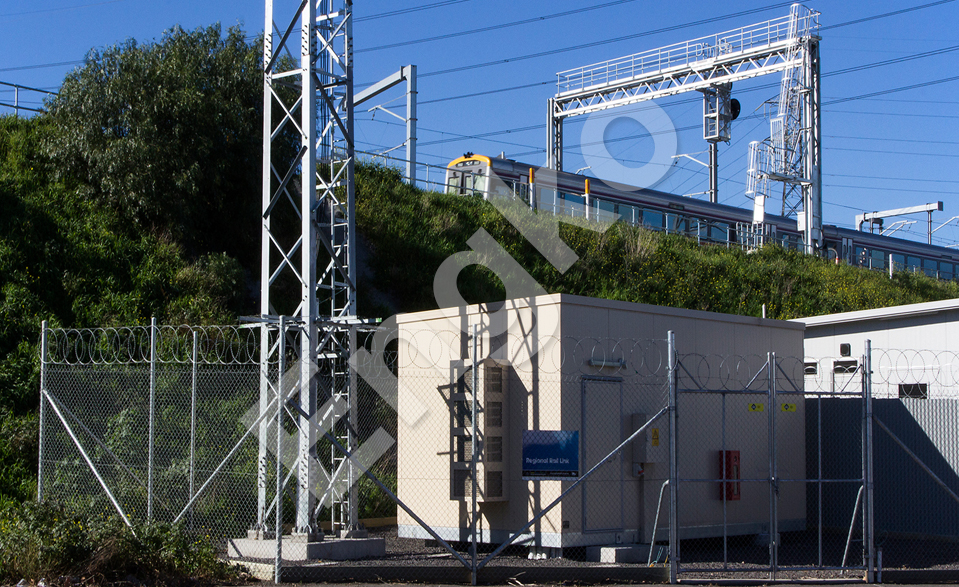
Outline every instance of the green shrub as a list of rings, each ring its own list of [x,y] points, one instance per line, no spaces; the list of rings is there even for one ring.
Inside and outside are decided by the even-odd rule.
[[[160,523],[143,524],[130,529],[117,516],[74,512],[62,506],[48,503],[26,502],[17,507],[7,507],[0,515],[0,581],[13,584],[21,579],[37,581],[42,578],[51,581],[64,576],[76,577],[85,583],[106,583],[133,578],[144,583],[169,585],[204,584],[228,581],[237,577],[237,570],[218,558],[215,548],[208,537],[191,535],[183,526]]]

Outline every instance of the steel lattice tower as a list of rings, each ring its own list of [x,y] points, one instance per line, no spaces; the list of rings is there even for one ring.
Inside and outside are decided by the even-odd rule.
[[[275,11],[274,0],[265,0],[262,187],[261,294],[262,343],[261,410],[267,409],[274,390],[266,366],[275,363],[277,349],[275,331],[279,314],[292,316],[290,331],[281,334],[293,342],[297,367],[280,376],[282,393],[299,400],[291,409],[297,414],[296,489],[296,532],[319,532],[314,522],[321,505],[333,508],[334,531],[350,527],[357,522],[353,466],[341,455],[316,455],[317,436],[328,430],[351,451],[357,441],[339,416],[348,413],[355,424],[355,380],[347,361],[355,343],[356,309],[354,191],[352,0],[303,0],[286,13]],[[265,424],[260,431],[257,526],[263,527],[267,513],[266,474],[269,447]],[[290,297],[295,287],[301,292],[294,308]],[[299,52],[295,43],[299,27]]]

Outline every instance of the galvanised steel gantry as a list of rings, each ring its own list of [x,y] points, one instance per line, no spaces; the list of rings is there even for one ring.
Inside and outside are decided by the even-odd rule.
[[[734,30],[558,73],[557,95],[549,100],[549,168],[561,170],[563,163],[563,122],[566,118],[692,91],[702,91],[707,102],[718,95],[728,97],[729,85],[734,82],[773,73],[783,73],[778,111],[771,121],[771,139],[751,147],[747,194],[757,199],[757,208],[762,211],[770,180],[783,184],[783,215],[796,217],[804,233],[806,251],[813,254],[821,245],[822,234],[819,24],[818,13],[794,3],[788,16]]]

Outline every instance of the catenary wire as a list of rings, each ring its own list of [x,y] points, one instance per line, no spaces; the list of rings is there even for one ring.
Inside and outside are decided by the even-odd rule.
[[[452,33],[417,39],[404,41],[356,50],[356,53],[370,52],[404,46],[454,38],[460,38],[468,35],[497,30],[544,21],[585,12],[634,1],[636,0],[617,0],[615,1],[581,8],[517,21]]]

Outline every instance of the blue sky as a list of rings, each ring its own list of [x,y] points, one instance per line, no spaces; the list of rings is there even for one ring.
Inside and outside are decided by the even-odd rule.
[[[637,0],[412,0],[401,4],[384,0],[355,0],[356,88],[361,88],[411,63],[419,70],[419,161],[441,166],[467,151],[512,157],[535,165],[545,162],[547,99],[556,92],[555,73],[788,15],[788,5],[770,0],[720,3],[684,0],[666,3]],[[805,4],[820,13],[822,28],[824,221],[850,227],[856,213],[944,201],[945,211],[934,214],[934,227],[959,214],[959,104],[957,76],[959,0],[910,0],[840,1],[824,0]],[[5,0],[0,6],[0,81],[55,90],[66,73],[81,62],[87,51],[133,38],[141,42],[153,40],[176,23],[188,29],[219,22],[224,26],[240,25],[251,37],[263,30],[264,2],[259,0]],[[731,144],[720,144],[720,201],[739,206],[752,205],[743,195],[748,142],[768,137],[768,123],[763,117],[743,118],[764,112],[763,103],[776,95],[777,75],[735,84],[733,94],[743,104],[742,118],[734,123]],[[698,95],[687,94],[659,102],[678,130],[677,151],[706,161]],[[603,136],[618,139],[610,149],[628,167],[642,165],[653,153],[653,138],[630,138],[644,130],[633,118],[607,111]],[[357,113],[358,148],[373,152],[401,144],[404,129],[394,117],[362,111]],[[706,167],[682,158],[657,188],[682,195],[707,189]],[[585,167],[579,143],[586,116],[566,122],[566,170]],[[926,215],[921,215],[896,235],[925,241]],[[959,220],[935,233],[936,244],[959,244]],[[387,107],[400,107],[403,97],[397,88],[381,98]],[[275,0],[276,14],[293,14],[294,1]],[[902,59],[906,60],[846,73],[841,70]],[[11,101],[13,94],[0,86],[0,102]],[[872,18],[892,11],[904,11],[891,17]],[[429,177],[435,180],[441,170],[433,168]],[[839,101],[874,93],[872,97]]]

